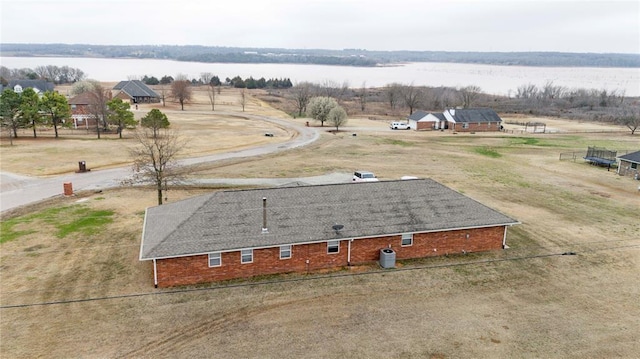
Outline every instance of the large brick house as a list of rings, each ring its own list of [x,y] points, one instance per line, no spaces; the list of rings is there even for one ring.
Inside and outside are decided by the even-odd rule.
[[[502,127],[502,120],[494,110],[489,108],[471,108],[469,109],[448,109],[444,111],[444,115],[448,123],[448,128],[453,131],[458,132],[476,132],[497,131],[501,131]]]
[[[406,180],[228,191],[223,191],[146,209],[139,260],[153,262],[154,285],[162,287],[193,284],[278,273],[305,272],[375,262],[380,259],[381,249],[392,248],[397,259],[403,259],[500,249],[506,246],[507,227],[519,223],[513,219],[432,180],[426,179]]]

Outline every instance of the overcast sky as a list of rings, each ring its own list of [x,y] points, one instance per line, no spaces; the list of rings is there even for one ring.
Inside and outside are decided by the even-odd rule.
[[[528,1],[522,0],[495,1],[377,0],[1,0],[1,43],[68,43],[130,45],[146,44],[195,45],[240,47],[296,48],[391,50],[478,51],[536,51],[640,53],[640,1],[597,1],[581,0]]]

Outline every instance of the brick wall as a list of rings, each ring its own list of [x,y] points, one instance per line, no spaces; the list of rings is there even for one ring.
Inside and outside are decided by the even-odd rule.
[[[618,174],[624,176],[628,176],[633,177],[640,172],[639,171],[640,166],[637,165],[635,166],[639,168],[632,168],[632,163],[621,159],[620,162],[618,169]]]
[[[303,273],[321,269],[339,267],[348,265],[347,259],[348,251],[348,240],[342,240],[339,253],[327,254],[327,243],[318,243],[292,246],[292,256],[288,259],[280,259],[280,247],[253,250],[253,263],[241,264],[240,251],[221,253],[222,266],[217,267],[208,267],[208,255],[203,255],[157,260],[158,286],[163,287],[201,283],[271,274],[297,272]],[[504,232],[504,226],[478,229],[414,234],[413,245],[401,247],[401,235],[374,238],[360,239],[351,241],[351,264],[360,264],[378,261],[380,249],[390,247],[395,250],[397,259],[406,259],[466,252],[474,252],[501,249]]]
[[[501,123],[495,122],[491,122],[491,124],[487,123],[469,123],[469,128],[463,128],[463,123],[456,123],[454,128],[450,125],[449,129],[451,129],[457,132],[477,132],[500,131],[500,127]]]

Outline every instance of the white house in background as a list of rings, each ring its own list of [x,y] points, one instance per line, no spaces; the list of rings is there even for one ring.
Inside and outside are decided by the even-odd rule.
[[[54,91],[54,84],[50,82],[43,80],[39,80],[22,79],[18,80],[11,80],[6,87],[11,89],[17,93],[21,93],[27,88],[32,88],[38,95],[42,96],[45,92],[50,91]]]
[[[447,128],[447,121],[443,113],[428,113],[424,111],[417,111],[408,117],[410,128],[414,130],[435,130]]]

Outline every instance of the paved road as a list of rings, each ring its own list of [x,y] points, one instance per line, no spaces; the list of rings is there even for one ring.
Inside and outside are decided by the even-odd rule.
[[[131,177],[132,173],[131,166],[117,168],[98,170],[82,173],[71,173],[49,178],[43,178],[29,177],[0,171],[0,212],[1,212],[63,194],[63,183],[71,182],[74,190],[96,190],[120,186],[123,181]],[[248,149],[182,160],[180,165],[190,165],[234,158],[242,158],[283,151],[307,145],[315,141],[320,137],[316,129],[295,124],[285,120],[264,116],[233,113],[217,113],[218,114],[238,116],[250,119],[270,122],[296,131],[299,135],[289,141],[264,145]],[[201,183],[261,184],[270,185],[278,185],[293,182],[303,182],[311,184],[324,183],[345,182],[349,180],[348,176],[344,174],[331,174],[333,175],[304,178],[282,179],[214,179],[197,181]]]

